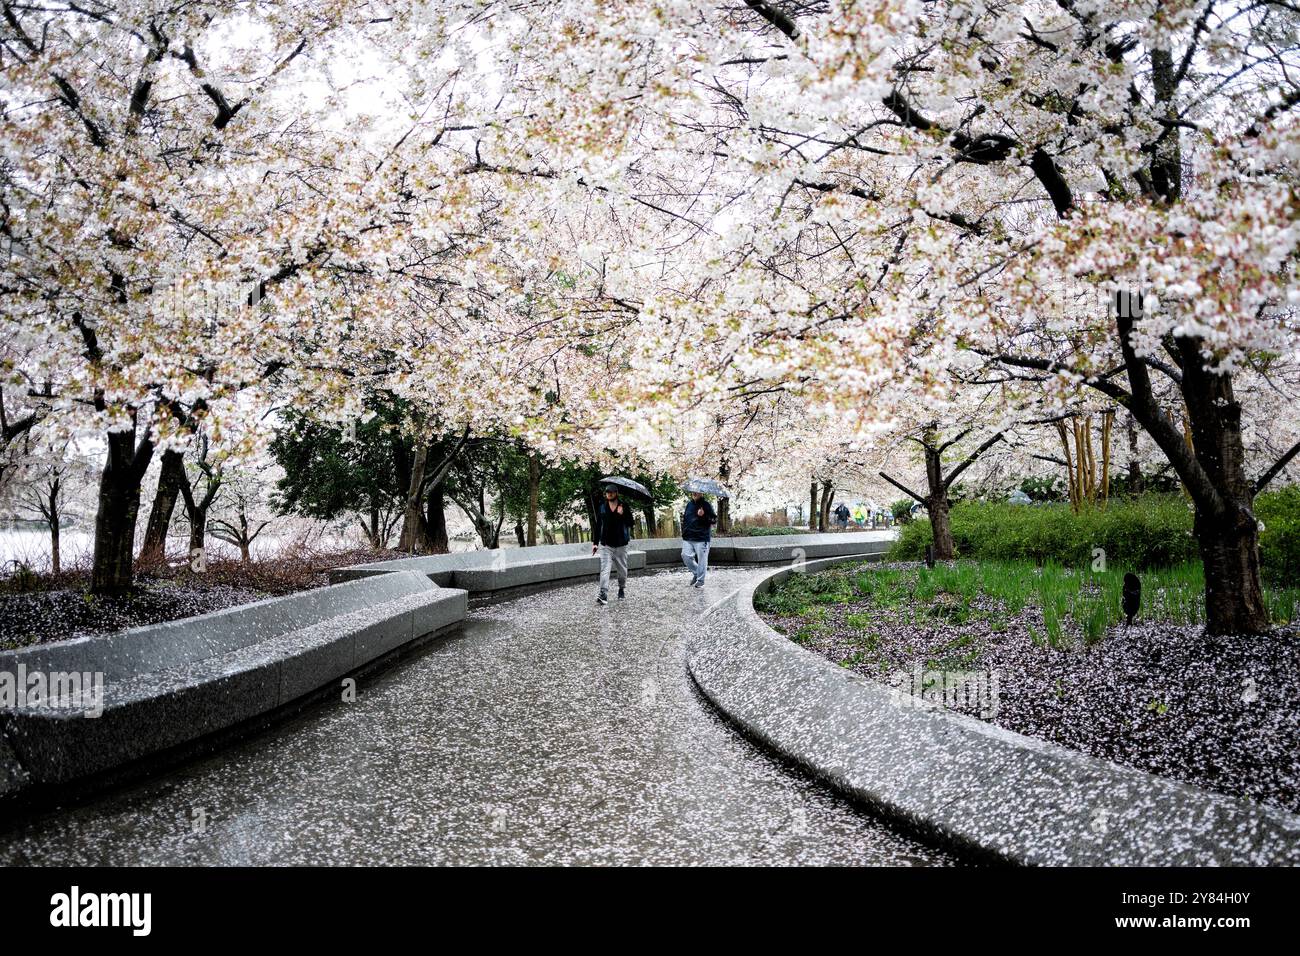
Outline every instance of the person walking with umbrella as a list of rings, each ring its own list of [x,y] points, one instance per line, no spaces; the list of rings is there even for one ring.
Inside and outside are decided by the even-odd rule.
[[[850,510],[842,501],[835,510],[836,523],[840,531],[847,530],[848,523],[850,516]]]
[[[682,552],[683,563],[692,574],[692,587],[703,588],[707,569],[709,544],[711,540],[711,529],[718,519],[710,502],[703,496],[713,483],[697,479],[687,483],[685,487],[690,496],[683,513],[682,524],[683,547]]]
[[[600,554],[600,571],[597,604],[607,605],[610,576],[613,568],[618,585],[617,598],[624,599],[628,570],[627,555],[634,519],[631,507],[620,500],[618,486],[608,482],[604,486],[604,498],[597,512],[593,537],[593,554]]]

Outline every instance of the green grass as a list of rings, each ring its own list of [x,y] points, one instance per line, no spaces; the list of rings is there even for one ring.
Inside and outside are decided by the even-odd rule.
[[[960,502],[950,511],[951,527],[958,557],[990,561],[1054,563],[1077,568],[1092,568],[1095,548],[1104,550],[1107,565],[1143,572],[1180,566],[1200,560],[1196,541],[1192,535],[1193,511],[1183,496],[1151,494],[1139,497],[1111,499],[1105,507],[1092,507],[1075,514],[1067,504],[1014,505],[998,502]],[[1285,586],[1300,578],[1300,486],[1289,486],[1258,495],[1254,509],[1264,528],[1260,536],[1261,567],[1266,582]],[[929,522],[923,517],[902,527],[890,556],[896,560],[919,561],[932,539]]]
[[[932,657],[928,658],[925,665],[927,670],[967,670],[973,668],[980,655],[980,650],[973,635],[963,634],[955,637],[940,648]]]
[[[1050,562],[1040,566],[1030,561],[959,561],[929,569],[871,569],[861,564],[845,565],[814,574],[797,574],[754,599],[759,612],[800,618],[804,623],[795,637],[804,641],[826,626],[828,611],[832,605],[862,602],[906,612],[917,622],[960,625],[981,617],[990,621],[994,631],[1005,630],[1009,619],[1029,607],[1042,608],[1043,629],[1031,628],[1031,637],[1042,646],[1062,648],[1072,645],[1070,622],[1077,626],[1087,646],[1100,641],[1109,628],[1124,621],[1121,604],[1124,569],[1112,567],[1103,572],[1079,571]],[[1142,605],[1137,619],[1195,626],[1204,624],[1204,584],[1202,566],[1197,561],[1142,571]],[[1265,587],[1265,599],[1275,624],[1295,622],[1300,588]],[[878,643],[875,612],[855,612],[845,616],[845,624],[862,634],[862,646],[871,651]],[[943,659],[951,663],[964,661],[964,644],[957,643],[943,651]],[[976,606],[981,595],[990,600]]]

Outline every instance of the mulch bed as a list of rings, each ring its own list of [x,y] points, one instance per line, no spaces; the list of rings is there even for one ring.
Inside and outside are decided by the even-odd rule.
[[[136,589],[121,597],[93,596],[88,590],[89,574],[82,568],[54,576],[46,575],[0,578],[0,649],[10,649],[177,620],[327,584],[330,568],[409,556],[399,552],[360,550],[342,552],[300,552],[247,563],[223,560],[210,562],[204,573],[195,573],[181,562],[138,569]]]
[[[1030,635],[1045,629],[1041,608],[1029,606],[1015,616],[990,599],[978,598],[966,614],[951,615],[950,595],[939,594],[925,606],[879,605],[871,599],[825,605],[820,619],[763,614],[768,623],[803,646],[861,674],[909,690],[931,684],[925,696],[942,695],[942,673],[976,676],[988,691],[996,674],[996,697],[952,693],[945,705],[996,725],[1135,768],[1234,796],[1247,797],[1300,813],[1300,629],[1292,625],[1263,636],[1207,637],[1199,627],[1147,622],[1111,628],[1100,642],[1086,650],[1074,622],[1065,622],[1065,636],[1074,638],[1072,649],[1053,649],[1034,642]]]
[[[255,601],[268,596],[263,592],[217,584],[189,584],[174,582],[150,582],[141,584],[134,592],[121,597],[92,597],[82,588],[69,588],[21,593],[0,594],[0,649],[7,649],[171,621]]]

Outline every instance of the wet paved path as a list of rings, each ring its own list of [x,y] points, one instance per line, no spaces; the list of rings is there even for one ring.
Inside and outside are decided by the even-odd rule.
[[[947,862],[941,854],[896,833],[808,777],[769,756],[730,727],[699,695],[684,668],[683,637],[690,620],[759,571],[723,568],[712,571],[704,591],[692,590],[684,570],[632,578],[628,600],[597,608],[592,584],[567,586],[475,609],[461,630],[360,685],[357,701],[326,703],[274,729],[157,778],[0,833],[0,864],[265,864],[270,863],[505,864],[917,864]]]

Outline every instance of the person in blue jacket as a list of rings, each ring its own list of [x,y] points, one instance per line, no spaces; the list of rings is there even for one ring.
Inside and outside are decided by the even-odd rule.
[[[593,554],[600,553],[600,573],[597,603],[605,606],[608,602],[608,591],[611,569],[614,569],[618,585],[618,599],[625,599],[625,586],[628,575],[627,553],[634,521],[633,509],[620,500],[617,486],[610,484],[604,487],[605,500],[601,503],[596,515],[593,539]]]
[[[703,588],[707,569],[709,543],[711,539],[711,528],[717,519],[712,505],[704,497],[702,493],[692,493],[683,513],[682,524],[682,535],[683,541],[682,558],[686,567],[692,574],[692,587]]]

